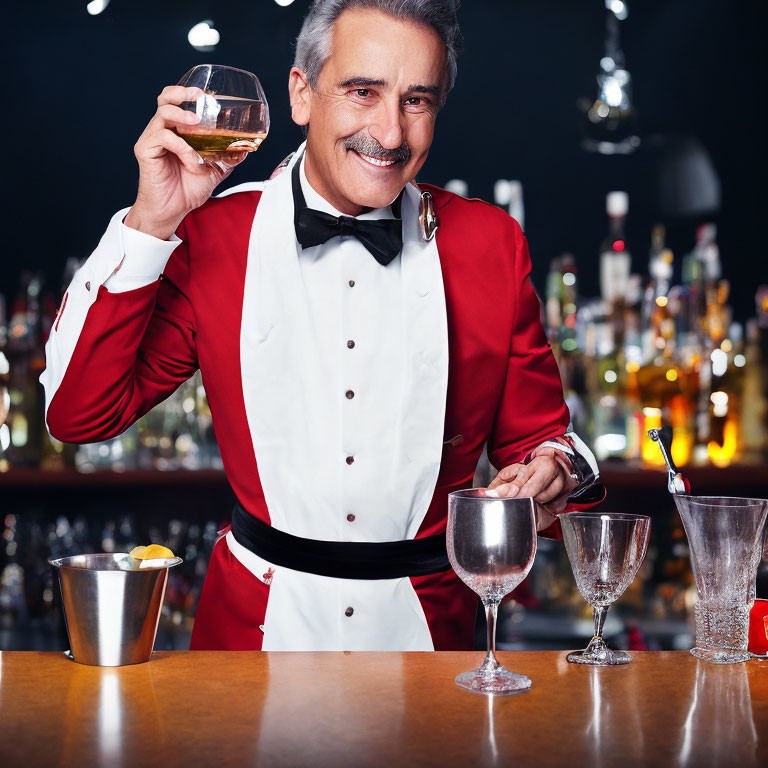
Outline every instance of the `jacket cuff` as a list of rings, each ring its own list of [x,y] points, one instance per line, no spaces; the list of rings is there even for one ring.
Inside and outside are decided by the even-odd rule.
[[[549,439],[539,445],[525,457],[524,463],[529,463],[543,447],[549,447],[556,450],[556,459],[577,483],[576,487],[569,492],[568,503],[582,503],[582,499],[588,496],[589,491],[597,482],[599,478],[599,470],[594,456],[591,451],[581,439],[573,432],[569,431],[563,435]]]
[[[119,227],[120,240],[122,248],[122,261],[104,283],[104,287],[111,293],[122,293],[146,286],[158,280],[173,252],[182,241],[175,234],[165,241],[126,226],[121,220]]]

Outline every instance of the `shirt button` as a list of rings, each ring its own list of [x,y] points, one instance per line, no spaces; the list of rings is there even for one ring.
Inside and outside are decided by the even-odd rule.
[[[349,465],[353,464],[354,460],[354,457],[352,456],[347,456],[346,459],[346,463]]]
[[[349,513],[346,518],[348,522],[354,522],[356,518],[355,514]]]
[[[355,395],[355,394],[352,390],[348,390],[345,394],[347,399],[353,399]]]
[[[355,610],[351,607],[347,607],[345,611],[345,616],[350,617],[353,615],[354,611]]]
[[[355,281],[353,280],[349,280],[349,285],[350,287],[354,287],[355,285]]]
[[[355,343],[354,340],[348,340],[347,342],[347,346],[349,349],[353,349],[355,347]]]

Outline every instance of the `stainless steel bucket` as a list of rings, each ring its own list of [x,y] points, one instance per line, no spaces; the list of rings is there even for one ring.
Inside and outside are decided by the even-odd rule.
[[[58,572],[72,657],[78,663],[101,666],[122,666],[150,661],[168,577],[168,569],[182,562],[182,558],[170,558],[144,562],[141,570],[127,570],[120,567],[120,561],[126,557],[125,553],[80,555],[48,561]]]

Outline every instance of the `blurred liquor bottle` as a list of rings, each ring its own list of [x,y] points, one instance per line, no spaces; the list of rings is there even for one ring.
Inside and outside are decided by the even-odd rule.
[[[701,315],[691,318],[697,322],[702,355],[699,379],[695,457],[700,463],[707,461],[718,466],[725,466],[740,458],[742,447],[741,399],[743,390],[744,366],[735,364],[743,357],[743,328],[731,322],[732,314],[729,304],[729,281],[723,280],[718,246],[716,240],[717,231],[714,224],[703,224],[697,231],[696,246],[688,258],[695,299],[691,306]]]
[[[631,258],[625,235],[625,223],[629,208],[628,194],[623,191],[611,191],[606,198],[606,210],[609,220],[609,230],[600,248],[599,274],[601,298],[605,305],[605,310],[612,329],[613,342],[617,351],[622,353],[624,341],[624,311],[630,286]]]
[[[6,453],[10,447],[10,431],[7,421],[10,405],[10,393],[9,389],[10,379],[10,364],[6,355],[7,349],[8,328],[6,320],[5,298],[0,294],[0,472],[8,471],[10,464]]]
[[[635,460],[641,457],[643,429],[642,410],[638,375],[642,361],[642,343],[644,328],[642,315],[644,294],[642,275],[632,273],[630,276],[624,314],[623,346],[619,379],[624,405],[626,447],[622,457],[629,460]]]
[[[741,416],[743,427],[743,440],[745,453],[753,460],[760,460],[768,444],[768,286],[759,286],[756,295],[756,317],[748,320],[746,345],[743,356],[736,355],[734,364],[744,370]]]
[[[626,450],[626,413],[620,377],[621,370],[614,333],[614,325],[609,317],[603,316],[594,320],[588,332],[586,354],[589,361],[586,370],[586,383],[591,405],[591,432],[595,435],[594,447],[597,458],[602,460],[613,457],[623,457]]]
[[[743,391],[743,367],[735,365],[736,357],[743,351],[743,343],[741,325],[733,323],[728,333],[712,351],[710,355],[710,368],[711,372],[708,423],[709,431],[707,443],[707,455],[710,462],[717,466],[726,466],[741,457],[742,447],[741,403]]]
[[[39,378],[45,367],[44,347],[54,319],[56,308],[54,297],[43,290],[43,279],[40,273],[23,272],[21,276],[19,291],[10,306],[8,325],[0,319],[0,426],[0,451],[1,469],[7,470],[10,465],[37,466],[56,468],[66,463],[72,466],[74,459],[74,448],[49,438],[44,417],[44,393]]]
[[[598,459],[632,455],[632,406],[628,398],[633,391],[627,386],[626,351],[627,332],[636,326],[634,322],[627,323],[628,317],[632,317],[637,299],[637,281],[631,277],[631,258],[625,235],[625,223],[629,208],[629,200],[626,191],[611,191],[606,198],[606,211],[609,221],[608,232],[601,245],[599,259],[600,303],[591,305],[588,324],[585,330],[586,386],[591,406],[591,419],[594,448]]]
[[[45,335],[43,313],[41,302],[42,280],[40,275],[24,272],[19,291],[11,306],[5,355],[7,360],[8,370],[9,409],[7,419],[10,441],[6,456],[10,462],[17,465],[37,466],[43,460],[44,406],[42,389],[38,380],[45,366],[43,346]]]
[[[564,395],[571,417],[571,426],[577,433],[586,434],[588,417],[584,401],[585,384],[584,377],[584,356],[578,340],[577,322],[579,305],[578,292],[578,275],[573,254],[567,253],[551,262],[547,280],[544,323],[552,349],[558,363]]]
[[[641,456],[645,463],[656,465],[663,463],[657,447],[647,436],[648,429],[659,427],[662,423],[672,425],[674,432],[672,448],[673,460],[683,467],[690,459],[693,441],[695,415],[688,390],[691,384],[690,372],[681,364],[677,342],[676,310],[679,304],[672,290],[674,259],[672,251],[665,247],[665,231],[660,224],[653,229],[648,269],[650,277],[644,293],[642,311],[642,361],[637,372],[638,395],[641,407]]]
[[[2,550],[0,554],[0,629],[9,629],[16,623],[25,621],[27,617],[27,610],[24,586],[24,570],[19,561],[21,553],[18,548],[18,519],[13,513],[7,513],[2,520],[3,532],[1,542]]]
[[[77,448],[74,444],[64,443],[53,437],[47,430],[47,426],[43,422],[42,455],[40,465],[44,470],[58,470],[75,467],[76,461]],[[50,294],[46,294],[44,303],[47,308],[44,329],[44,337],[40,343],[44,345],[61,309],[62,304],[57,308],[52,304],[53,298]],[[64,297],[80,264],[76,258],[70,257],[66,260],[59,296]],[[40,384],[41,398],[45,398]],[[43,367],[46,362],[43,358]]]

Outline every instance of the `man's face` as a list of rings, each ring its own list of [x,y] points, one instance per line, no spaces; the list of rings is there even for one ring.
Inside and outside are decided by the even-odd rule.
[[[433,138],[434,125],[445,87],[445,46],[435,30],[370,9],[351,9],[342,13],[334,23],[331,39],[331,54],[320,73],[316,90],[310,89],[300,69],[292,69],[290,87],[294,121],[308,125],[306,172],[311,185],[338,210],[349,215],[357,215],[365,208],[379,208],[390,204],[405,185],[415,177],[425,161]]]

